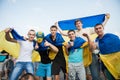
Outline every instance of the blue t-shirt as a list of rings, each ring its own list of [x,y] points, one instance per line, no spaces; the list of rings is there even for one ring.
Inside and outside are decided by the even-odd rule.
[[[83,49],[81,48],[76,48],[78,49],[74,49],[74,51],[70,51],[69,53],[69,57],[68,62],[70,63],[74,63],[83,62]]]
[[[72,63],[73,63],[83,62],[83,50],[84,49],[80,48],[85,42],[85,40],[80,37],[76,37],[74,41],[73,39],[74,45],[69,48],[68,47],[69,55],[69,60],[68,61]]]

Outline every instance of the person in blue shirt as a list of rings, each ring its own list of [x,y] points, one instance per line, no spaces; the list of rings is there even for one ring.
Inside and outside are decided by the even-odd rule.
[[[68,61],[68,76],[69,80],[75,80],[76,74],[77,74],[79,79],[82,80],[86,80],[85,67],[84,69],[83,58],[83,48],[82,50],[83,47],[82,46],[87,42],[85,40],[80,37],[76,37],[75,31],[73,30],[69,30],[68,32],[68,36],[70,40],[68,43],[68,50],[69,54]]]

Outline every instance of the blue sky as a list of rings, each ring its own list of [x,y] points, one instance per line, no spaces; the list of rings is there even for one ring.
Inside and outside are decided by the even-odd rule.
[[[16,29],[20,34],[25,35],[29,29],[33,28],[34,29],[37,31],[42,31],[46,34],[50,33],[49,32],[49,27],[55,23],[57,21],[71,19],[94,15],[106,13],[110,13],[111,16],[105,27],[105,32],[118,33],[120,33],[120,25],[119,27],[120,18],[119,13],[120,15],[120,0],[0,0],[0,30],[2,30],[8,27],[12,27]]]

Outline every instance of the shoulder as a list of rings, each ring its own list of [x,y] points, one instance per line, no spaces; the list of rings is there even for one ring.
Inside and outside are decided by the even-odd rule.
[[[87,28],[83,28],[83,30],[93,30],[95,28],[93,27],[89,27]]]
[[[111,38],[120,38],[116,35],[111,33],[106,33],[104,36],[104,38],[108,38],[106,37]]]
[[[44,39],[49,39],[51,35],[52,34],[49,34],[45,36]]]
[[[56,33],[56,35],[61,36],[63,36],[59,33]]]
[[[51,36],[51,34],[47,34],[45,37]]]
[[[104,35],[109,36],[118,36],[112,33],[107,33]]]
[[[76,37],[75,41],[79,43],[80,42],[84,43],[85,42],[86,42],[83,38],[79,37]]]

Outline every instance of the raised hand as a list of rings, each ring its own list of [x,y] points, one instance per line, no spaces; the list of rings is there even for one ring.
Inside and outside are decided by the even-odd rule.
[[[110,14],[108,13],[105,14],[107,19],[111,18],[110,17]]]
[[[47,41],[45,40],[44,46],[50,46],[51,44]]]
[[[81,34],[85,37],[88,37],[88,34],[85,33]]]
[[[10,28],[7,28],[3,31],[8,32],[9,32],[13,29]]]
[[[35,48],[36,49],[40,48],[39,47],[37,42],[36,41]]]

